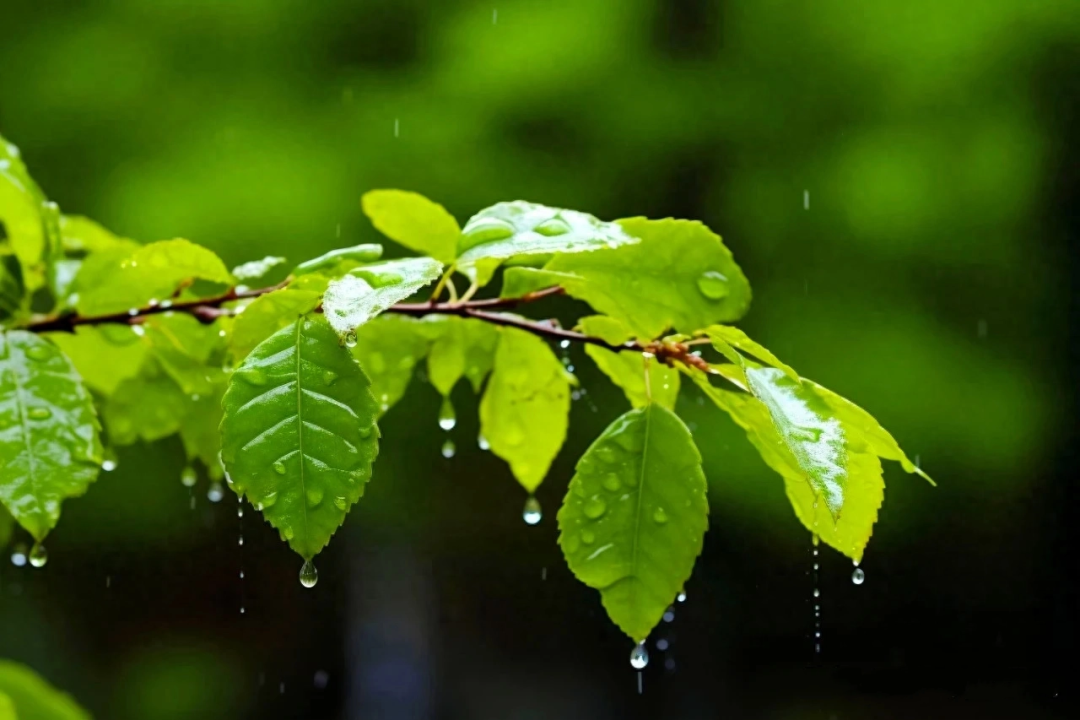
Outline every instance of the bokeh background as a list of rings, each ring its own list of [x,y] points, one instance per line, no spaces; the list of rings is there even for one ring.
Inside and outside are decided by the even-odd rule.
[[[383,421],[385,441],[367,494],[319,561],[321,580],[312,592],[297,583],[298,560],[254,512],[239,520],[233,495],[216,505],[178,482],[184,457],[178,441],[122,449],[119,468],[66,506],[43,571],[0,563],[0,654],[29,664],[103,718],[468,718],[1049,718],[1074,716],[1077,688],[1070,666],[1077,640],[1076,362],[1077,210],[1080,121],[1080,8],[1074,0],[771,1],[767,0],[326,0],[3,2],[0,26],[0,133],[19,145],[38,181],[66,212],[91,215],[119,234],[147,241],[182,236],[213,248],[231,263],[278,253],[299,261],[336,246],[379,239],[360,211],[358,196],[375,186],[414,189],[444,203],[461,221],[488,203],[517,198],[585,210],[607,219],[640,215],[699,218],[723,235],[753,284],[756,299],[743,327],[804,373],[869,408],[939,482],[937,490],[888,467],[886,502],[864,563],[866,584],[852,586],[850,562],[828,550],[821,561],[822,652],[814,653],[810,538],[793,517],[781,485],[729,420],[688,391],[680,406],[702,450],[710,483],[711,527],[684,602],[654,634],[641,696],[626,657],[632,644],[607,621],[595,593],[575,582],[557,551],[554,516],[577,456],[626,403],[575,348],[570,355],[589,394],[573,406],[571,437],[538,495],[547,514],[536,528],[521,522],[522,493],[501,461],[476,448],[475,398],[458,387],[457,456],[443,459],[435,391],[418,382]],[[568,300],[550,311],[568,318],[577,310]]]

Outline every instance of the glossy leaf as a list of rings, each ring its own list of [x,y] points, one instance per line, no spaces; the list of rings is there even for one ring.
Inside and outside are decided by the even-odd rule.
[[[245,307],[242,313],[236,317],[230,340],[230,347],[235,358],[243,358],[257,345],[283,327],[293,323],[301,316],[316,308],[321,300],[323,292],[291,286],[258,297]]]
[[[651,401],[673,411],[679,391],[680,379],[678,371],[654,360],[648,362],[642,353],[626,352],[614,352],[595,345],[585,345],[586,353],[612,382],[623,390],[632,407],[637,408],[646,406]],[[604,316],[590,316],[580,320],[581,331],[588,335],[601,338],[612,344],[624,343],[632,337],[629,331],[620,321]],[[646,372],[648,376],[648,392],[646,384]]]
[[[148,346],[133,332],[130,326],[78,326],[74,333],[58,332],[48,334],[49,339],[61,349],[70,359],[88,387],[107,396],[111,395],[122,381],[137,375],[149,350]]]
[[[355,246],[336,249],[310,260],[304,262],[296,266],[291,274],[298,277],[306,274],[319,273],[333,277],[339,276],[356,267],[379,260],[383,252],[383,246],[379,244],[362,244]]]
[[[242,282],[246,282],[262,278],[274,268],[287,262],[286,258],[278,256],[267,256],[261,259],[247,262],[233,268],[231,273],[235,280]]]
[[[42,286],[45,280],[47,267],[60,256],[59,211],[55,203],[49,202],[42,191],[30,176],[21,158],[18,148],[0,137],[0,221],[3,225],[11,248],[23,268],[23,276],[26,286],[32,290]]]
[[[442,271],[442,264],[432,258],[411,258],[363,266],[353,270],[342,278],[330,282],[323,299],[324,312],[331,326],[341,335],[348,333],[382,312],[392,305],[408,297],[422,287],[438,279]]]
[[[513,328],[502,328],[492,373],[480,404],[481,433],[488,440],[492,452],[509,463],[514,476],[525,489],[532,492],[539,486],[566,437],[570,399],[569,394],[569,375],[546,343],[533,335]]]
[[[445,264],[451,264],[455,259],[458,240],[461,232],[456,219],[442,206],[415,192],[388,189],[369,191],[362,196],[361,203],[364,212],[379,231],[391,239],[412,250],[434,258]]]
[[[563,274],[558,283],[571,295],[586,302],[599,312],[623,321],[637,338],[653,339],[670,329],[691,333],[715,323],[735,320],[742,316],[749,306],[750,289],[745,277],[718,235],[699,222],[673,219],[659,220],[634,218],[620,221],[621,228],[641,241],[599,254],[558,254],[543,269]]]
[[[298,554],[308,560],[320,552],[343,521],[348,510],[361,497],[378,449],[377,405],[363,371],[322,316],[303,318],[275,333],[252,351],[231,378],[223,402],[222,457],[236,492],[246,496]]]
[[[422,321],[407,316],[386,314],[378,317],[357,329],[357,343],[352,352],[370,380],[372,393],[379,404],[380,415],[384,413],[402,397],[414,373],[415,367],[427,354],[430,342]]]
[[[83,709],[66,693],[55,688],[26,666],[7,660],[0,659],[0,693],[6,695],[15,709],[17,720],[90,720],[90,715]]]
[[[121,381],[103,407],[103,416],[110,441],[118,445],[131,444],[139,440],[150,442],[172,435],[180,429],[181,421],[188,407],[189,397],[161,367],[157,360],[150,357],[144,363],[138,375]]]
[[[500,262],[513,258],[517,259],[554,253],[582,253],[634,244],[638,241],[615,223],[603,222],[591,215],[577,211],[554,208],[522,201],[498,203],[477,213],[467,223],[458,242],[458,268],[470,275],[481,285],[486,284]]]
[[[739,328],[721,325],[708,326],[705,331],[716,349],[724,354],[736,364],[742,365],[741,360],[731,355],[732,351],[737,350],[783,371],[788,377],[797,382],[800,378],[792,368],[781,361],[769,350],[750,338]]]
[[[89,259],[84,265],[75,281],[79,294],[76,306],[83,315],[95,315],[121,312],[130,308],[143,306],[151,300],[163,300],[169,298],[184,282],[198,279],[221,284],[231,284],[233,279],[222,261],[212,251],[183,239],[174,239],[147,244],[124,257],[110,252],[103,267],[93,266],[93,277],[85,277],[91,272]]]
[[[89,394],[71,363],[56,346],[33,334],[23,331],[11,331],[0,337],[0,491],[0,499],[21,526],[38,540],[43,539],[59,520],[61,501],[83,494],[99,473],[103,451],[98,435],[100,426]]]
[[[450,316],[431,316],[425,319],[424,330],[432,341],[428,357],[428,379],[441,395],[447,396],[462,377],[467,377],[475,392],[479,392],[484,379],[493,366],[495,352],[499,341],[499,334],[494,326],[479,320]]]
[[[571,570],[583,583],[598,590],[609,616],[633,641],[644,641],[690,576],[708,525],[707,487],[699,453],[686,426],[672,412],[656,404],[629,411],[610,425],[582,456],[558,516],[560,546]]]

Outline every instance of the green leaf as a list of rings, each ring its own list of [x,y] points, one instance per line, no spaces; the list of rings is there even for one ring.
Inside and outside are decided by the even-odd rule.
[[[699,222],[673,219],[659,220],[633,218],[618,222],[626,232],[640,239],[640,243],[625,246],[600,254],[559,254],[545,266],[545,270],[563,274],[558,283],[571,295],[588,303],[599,312],[623,321],[637,338],[654,339],[670,328],[689,334],[715,323],[736,320],[744,314],[750,302],[750,289],[745,277],[718,235]]]
[[[14,706],[18,720],[90,720],[91,716],[83,709],[67,694],[55,688],[26,666],[7,660],[0,660],[0,692],[7,696]]]
[[[220,456],[221,444],[220,426],[222,417],[222,400],[226,384],[224,374],[220,370],[216,373],[215,381],[206,392],[190,399],[183,415],[180,419],[179,433],[188,458],[200,460],[206,468],[211,479],[220,480],[224,473]]]
[[[88,315],[110,314],[145,305],[150,299],[161,300],[169,298],[186,281],[197,279],[222,284],[232,284],[232,277],[223,263],[212,251],[183,239],[175,239],[157,242],[143,246],[126,256],[115,250],[90,256],[74,281],[79,294],[76,306],[81,314]],[[90,261],[105,255],[101,264],[90,267]]]
[[[644,641],[690,576],[708,525],[707,487],[699,453],[686,426],[672,412],[656,404],[629,411],[610,425],[582,456],[558,516],[559,542],[571,570],[580,581],[600,591],[603,604],[615,624],[636,642]]]
[[[5,319],[15,315],[22,306],[25,296],[21,270],[17,260],[14,256],[0,256],[0,319]]]
[[[161,367],[156,359],[148,356],[137,376],[121,381],[103,407],[103,414],[110,442],[120,445],[131,444],[139,440],[150,442],[167,437],[179,431],[182,419],[188,407],[189,397]]]
[[[10,698],[7,694],[0,691],[0,720],[18,720],[13,701]]]
[[[383,252],[382,244],[362,244],[351,247],[336,249],[313,259],[302,263],[295,267],[291,274],[298,277],[304,275],[317,272],[332,276],[339,276],[356,267],[379,260]]]
[[[781,370],[791,379],[797,382],[800,380],[799,376],[792,368],[781,361],[769,350],[750,338],[739,328],[721,325],[714,325],[704,329],[716,349],[737,365],[741,365],[743,360],[731,354],[736,350],[749,355],[765,363]]]
[[[480,320],[442,315],[424,317],[423,328],[432,342],[428,357],[428,378],[437,391],[447,397],[461,377],[467,377],[475,392],[479,392],[484,379],[491,370],[499,340],[499,333],[493,325]]]
[[[340,279],[331,281],[324,296],[323,303],[324,312],[330,324],[341,336],[362,325],[394,304],[408,297],[422,287],[439,278],[442,272],[442,264],[432,258],[410,258],[363,266],[355,269]]]
[[[99,473],[103,451],[98,435],[100,426],[89,394],[68,358],[54,345],[28,331],[10,331],[0,339],[0,458],[0,499],[19,523],[39,541],[57,524],[63,499],[82,495]]]
[[[643,352],[614,352],[595,345],[586,345],[585,352],[612,381],[623,390],[632,407],[637,408],[646,406],[651,401],[673,411],[678,394],[680,380],[678,371],[654,360],[647,362]],[[631,338],[630,332],[620,321],[604,316],[591,316],[580,319],[581,330],[587,335],[598,337],[612,344],[624,343]],[[646,371],[649,379],[648,392],[645,383]]]
[[[402,397],[413,375],[416,364],[425,357],[431,344],[423,321],[407,316],[386,314],[376,318],[357,329],[357,344],[351,350],[370,380],[372,393],[379,404],[380,415],[384,413]]]
[[[60,256],[59,211],[55,203],[49,202],[42,191],[29,175],[17,147],[0,137],[0,220],[6,232],[7,240],[23,269],[23,277],[26,285],[31,291],[44,285],[47,267]]]
[[[553,286],[563,286],[565,282],[572,282],[579,280],[578,276],[567,273],[557,273],[541,269],[526,267],[511,267],[504,270],[503,281],[500,296],[504,298],[518,298],[530,293]]]
[[[134,241],[117,236],[96,222],[86,217],[74,215],[62,215],[60,219],[60,230],[64,249],[69,252],[77,252],[94,253],[117,248],[123,248],[133,252],[141,246]]]
[[[202,395],[212,392],[212,387],[219,379],[221,367],[207,365],[211,355],[221,343],[217,327],[201,323],[192,316],[184,313],[168,313],[150,316],[142,323],[145,340],[162,367],[187,395]]]
[[[508,462],[516,479],[530,494],[539,486],[566,437],[570,401],[569,376],[546,342],[524,331],[512,328],[500,328],[501,338],[495,354],[494,367],[479,408],[482,435],[488,440],[492,452]]]
[[[80,326],[72,333],[57,332],[48,334],[48,338],[62,350],[71,360],[87,386],[107,396],[111,396],[121,381],[137,375],[148,352],[148,346],[127,326]]]
[[[290,286],[258,297],[245,307],[235,320],[230,341],[232,353],[237,358],[243,358],[257,345],[283,327],[293,323],[301,316],[316,308],[321,301],[322,291],[311,290]]]
[[[274,268],[288,261],[286,258],[278,256],[267,256],[260,260],[250,261],[237,266],[232,270],[231,274],[237,281],[246,282],[258,279],[264,276]]]
[[[252,351],[231,378],[223,402],[222,457],[236,492],[247,497],[299,555],[309,560],[324,548],[352,505],[361,497],[378,449],[377,406],[364,373],[323,317],[306,317],[275,333]]]
[[[361,203],[364,212],[379,231],[391,239],[410,249],[434,258],[445,264],[453,263],[456,255],[456,248],[461,231],[455,218],[440,205],[415,192],[388,189],[369,191],[362,196]]]
[[[583,253],[635,244],[637,239],[623,230],[618,224],[601,221],[591,215],[577,211],[554,208],[522,201],[499,203],[480,211],[467,222],[458,242],[458,268],[475,279],[481,285],[486,284],[500,262],[512,258],[518,259],[555,253]]]

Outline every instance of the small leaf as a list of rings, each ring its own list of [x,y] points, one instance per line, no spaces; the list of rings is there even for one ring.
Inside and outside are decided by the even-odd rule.
[[[57,332],[48,334],[48,338],[68,356],[88,387],[107,396],[112,394],[121,381],[137,375],[148,352],[148,346],[127,326],[81,326],[76,328],[74,333]]]
[[[356,268],[340,279],[331,281],[323,299],[324,312],[329,323],[341,336],[358,327],[396,303],[408,297],[422,287],[439,278],[442,271],[442,264],[432,258],[412,258],[390,261]]]
[[[242,264],[233,268],[231,274],[237,281],[246,282],[262,278],[274,268],[288,261],[286,258],[278,256],[267,256],[260,260],[250,261]]]
[[[321,300],[322,292],[295,287],[294,285],[259,296],[244,308],[243,312],[236,317],[230,342],[232,352],[235,358],[243,358],[257,345],[280,329],[294,322],[301,316],[316,308]]]
[[[414,251],[430,256],[445,264],[451,264],[455,258],[460,229],[456,220],[444,207],[415,192],[396,190],[373,190],[364,194],[361,200],[363,210],[377,229],[389,238]]]
[[[383,252],[382,244],[362,244],[355,246],[333,250],[311,260],[305,261],[294,268],[291,274],[298,277],[304,275],[317,272],[332,277],[337,277],[356,267],[379,260]]]
[[[62,215],[60,219],[60,229],[64,250],[70,252],[77,252],[94,253],[119,248],[123,248],[133,252],[141,246],[134,241],[117,236],[96,222],[86,217],[74,215]]]
[[[789,366],[782,362],[770,351],[763,346],[749,338],[741,329],[729,326],[719,325],[712,325],[704,331],[712,341],[715,348],[737,364],[741,364],[741,360],[729,354],[733,348],[750,355],[760,361],[782,370],[788,377],[797,382],[800,380],[798,374]]]
[[[24,284],[32,291],[44,285],[47,267],[60,256],[59,212],[55,204],[48,201],[44,194],[28,173],[17,147],[0,137],[0,220],[6,232],[7,241],[22,267]]]
[[[39,541],[57,524],[62,500],[83,494],[99,473],[103,451],[98,435],[100,428],[90,396],[71,363],[54,345],[28,331],[11,331],[0,337],[0,425],[4,428],[0,435],[0,499],[19,523]]]
[[[750,301],[750,289],[745,277],[718,235],[699,222],[673,219],[659,220],[633,218],[618,222],[627,233],[640,239],[639,243],[620,247],[602,254],[560,254],[553,258],[543,269],[563,274],[558,283],[569,294],[588,303],[599,312],[623,321],[638,338],[654,339],[669,329],[690,333],[718,322],[732,321],[744,315]]]
[[[120,382],[103,408],[103,414],[110,441],[118,445],[131,444],[139,440],[150,442],[170,436],[179,431],[182,419],[188,408],[189,397],[161,367],[156,359],[149,357],[144,363],[138,375]]]
[[[638,240],[623,230],[618,224],[601,221],[591,215],[577,211],[554,208],[522,201],[498,203],[477,213],[467,223],[458,242],[458,268],[475,279],[481,285],[486,284],[500,262],[512,258],[519,259],[556,253],[582,253],[634,244]]]
[[[26,666],[7,660],[0,660],[0,692],[8,697],[15,709],[18,720],[90,720],[91,716],[83,709],[67,694],[55,688]]]
[[[504,270],[503,281],[500,296],[504,298],[518,298],[536,291],[555,286],[561,286],[566,282],[573,282],[580,279],[577,275],[566,273],[557,273],[546,270],[528,267],[511,267]]]
[[[643,642],[690,577],[708,525],[707,487],[700,455],[686,426],[669,410],[654,404],[627,412],[608,427],[581,458],[558,516],[559,542],[572,573],[585,584],[599,591],[608,615],[633,641]]]
[[[361,497],[378,449],[377,406],[364,373],[322,316],[303,318],[275,333],[252,351],[231,378],[223,402],[222,457],[236,492],[247,497],[299,555],[309,560],[324,548],[352,505]]]
[[[570,399],[569,394],[569,376],[546,343],[529,333],[512,328],[502,328],[500,341],[495,354],[494,368],[480,405],[481,432],[488,442],[493,453],[508,462],[515,477],[527,491],[532,492],[539,486],[566,437]]]
[[[614,352],[595,345],[586,345],[585,351],[612,382],[623,390],[632,407],[637,408],[647,406],[650,401],[649,394],[646,390],[645,378],[647,366],[652,401],[672,411],[679,392],[680,379],[678,371],[655,360],[649,361],[647,365],[644,355],[639,352]],[[592,316],[580,319],[581,331],[589,336],[598,337],[612,344],[620,344],[632,338],[629,331],[620,321],[604,316]]]
[[[432,341],[428,357],[428,378],[437,391],[447,397],[460,378],[464,376],[468,378],[475,392],[479,392],[484,379],[492,367],[500,334],[493,325],[479,320],[453,316],[439,315],[424,318],[424,330]]]
[[[357,329],[357,344],[351,351],[360,363],[371,383],[371,391],[380,406],[380,415],[384,413],[402,397],[413,375],[416,364],[427,354],[430,344],[423,321],[406,316],[386,314],[378,317]]]
[[[190,399],[183,415],[180,419],[179,433],[188,458],[200,460],[206,468],[211,479],[220,480],[225,472],[220,458],[221,440],[219,429],[222,417],[222,400],[226,384],[224,374],[219,370],[215,375],[215,381],[205,393]]]
[[[208,365],[209,358],[221,343],[217,328],[200,322],[190,315],[179,313],[151,315],[144,322],[144,339],[161,366],[187,395],[202,395],[212,392],[212,385],[220,379],[220,367]]]

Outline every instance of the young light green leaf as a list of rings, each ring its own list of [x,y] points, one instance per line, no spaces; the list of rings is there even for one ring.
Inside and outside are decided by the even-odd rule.
[[[222,456],[234,490],[251,501],[297,553],[308,561],[324,548],[350,508],[361,497],[378,450],[377,403],[372,396],[366,376],[323,317],[304,317],[271,336],[251,352],[230,380],[223,402]]]
[[[151,315],[143,324],[145,341],[161,366],[187,395],[200,396],[212,392],[212,386],[220,380],[221,368],[207,364],[211,356],[221,343],[217,328],[200,322],[190,315],[179,313]]]
[[[31,291],[43,286],[47,267],[60,256],[59,211],[55,203],[49,202],[27,171],[17,147],[0,137],[0,222],[4,226],[8,242],[23,268],[23,280]]]
[[[188,408],[189,397],[161,367],[157,360],[151,356],[145,361],[138,375],[120,382],[103,407],[103,414],[110,441],[118,445],[131,444],[139,440],[150,442],[172,435],[180,429],[182,419]]]
[[[380,415],[384,413],[402,397],[413,375],[416,364],[427,355],[430,343],[423,321],[406,316],[386,314],[376,318],[357,329],[357,344],[351,351],[360,363],[371,383],[371,391],[379,404]]]
[[[708,525],[707,487],[699,453],[686,426],[672,412],[654,403],[628,412],[611,424],[582,456],[558,516],[559,542],[571,570],[583,583],[600,591],[603,604],[613,622],[636,642],[644,641],[690,576]]]
[[[148,301],[168,299],[185,281],[196,279],[223,284],[232,284],[232,278],[222,261],[211,251],[182,238],[146,244],[126,257],[115,251],[90,255],[73,284],[79,294],[76,306],[81,314],[94,315],[114,313],[145,305]],[[89,261],[102,257],[102,263],[92,265]]]
[[[225,389],[226,379],[220,369],[215,375],[215,380],[207,392],[191,398],[180,420],[179,434],[188,459],[199,459],[206,468],[211,479],[220,480],[225,472],[220,457],[221,439],[219,429],[222,417],[222,400]]]
[[[109,397],[121,381],[137,375],[149,350],[148,346],[127,326],[76,327],[75,333],[57,332],[48,334],[48,338],[68,356],[88,387]]]
[[[588,253],[592,251],[635,244],[637,239],[623,230],[618,224],[601,221],[586,213],[549,207],[521,201],[499,203],[480,211],[467,222],[458,242],[458,268],[472,277],[481,285],[485,285],[500,262],[512,258],[517,259],[554,253]]]
[[[783,371],[788,377],[797,382],[801,379],[792,368],[781,361],[769,350],[750,338],[739,328],[721,325],[712,325],[704,330],[716,349],[735,363],[741,365],[741,359],[731,354],[736,349]]]
[[[732,321],[744,315],[750,300],[750,289],[747,280],[718,235],[699,222],[673,219],[659,220],[634,218],[619,221],[621,228],[641,241],[599,254],[558,254],[543,269],[562,274],[558,282],[569,294],[588,303],[599,312],[623,321],[638,338],[654,339],[670,328],[690,333],[718,322]]]
[[[139,248],[139,244],[131,240],[117,236],[96,222],[86,217],[74,215],[62,215],[60,219],[60,230],[64,249],[69,252],[77,252],[94,253],[117,248],[123,248],[133,252]]]
[[[504,298],[518,298],[536,291],[555,286],[562,286],[564,281],[573,282],[581,279],[572,274],[551,272],[547,270],[528,267],[511,267],[504,270],[503,281],[500,296]]]
[[[356,268],[340,279],[331,281],[323,298],[324,313],[330,324],[340,335],[344,335],[365,323],[395,303],[405,299],[422,287],[439,278],[443,268],[442,264],[431,258],[410,258],[379,263]]]
[[[595,345],[586,345],[585,352],[612,381],[623,390],[632,407],[637,408],[646,406],[651,401],[673,411],[678,394],[680,381],[678,371],[656,361],[647,361],[642,353],[624,352],[614,352]],[[620,321],[604,316],[590,316],[581,319],[580,324],[583,334],[598,337],[612,344],[619,344],[631,339],[631,333]],[[646,373],[648,377],[648,387],[646,383]]]
[[[492,367],[499,338],[498,332],[494,326],[479,320],[443,315],[424,318],[423,328],[432,342],[428,357],[428,379],[440,394],[447,397],[462,376],[467,377],[475,392],[479,392],[484,379]]]
[[[233,269],[231,274],[237,281],[246,282],[259,279],[264,276],[274,268],[288,261],[286,258],[278,256],[268,256],[258,260],[250,261],[237,266]]]
[[[480,404],[481,433],[488,440],[492,452],[509,463],[514,476],[527,491],[532,492],[539,486],[566,437],[570,399],[569,394],[569,376],[547,344],[535,336],[515,328],[502,328],[492,373]]]
[[[74,701],[69,695],[55,688],[34,672],[25,666],[9,660],[0,660],[0,692],[7,696],[15,710],[17,720],[91,720],[91,716]]]
[[[331,277],[337,277],[356,267],[379,260],[383,252],[383,246],[379,244],[361,244],[356,246],[336,249],[310,260],[303,262],[294,268],[290,274],[297,277],[313,273],[321,273]]]
[[[39,541],[57,524],[62,500],[83,494],[99,473],[103,451],[99,438],[99,425],[91,398],[71,363],[54,345],[28,331],[9,331],[0,338],[0,437],[0,499],[19,523]]]
[[[230,342],[232,352],[235,358],[243,358],[256,346],[281,328],[294,322],[301,316],[316,308],[321,300],[322,292],[293,286],[300,283],[295,283],[287,287],[259,296],[244,308],[243,312],[236,317]]]
[[[361,203],[364,212],[379,231],[391,239],[410,249],[434,258],[445,264],[451,264],[455,259],[458,240],[461,232],[456,219],[442,206],[415,192],[388,189],[369,191],[362,196]]]

